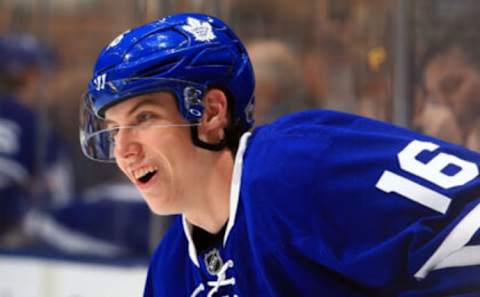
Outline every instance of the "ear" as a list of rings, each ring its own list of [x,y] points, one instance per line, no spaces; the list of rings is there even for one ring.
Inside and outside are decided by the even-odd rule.
[[[203,100],[204,108],[203,115],[198,128],[198,135],[199,139],[207,143],[218,143],[225,137],[224,130],[227,126],[229,122],[228,105],[228,101],[225,93],[218,89],[210,89],[205,93]]]

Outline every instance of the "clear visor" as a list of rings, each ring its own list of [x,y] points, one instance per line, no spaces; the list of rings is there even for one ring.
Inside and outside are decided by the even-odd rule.
[[[124,134],[126,138],[147,129],[165,129],[177,127],[190,127],[198,125],[194,123],[177,123],[159,124],[148,120],[139,122],[133,121],[134,124],[122,125],[115,124],[97,115],[93,107],[94,100],[102,100],[101,96],[95,97],[95,92],[87,93],[83,98],[83,104],[80,111],[80,143],[84,155],[93,160],[104,162],[115,162],[115,146],[120,134]],[[110,98],[114,98],[113,102],[121,102],[120,95],[117,100],[115,93],[122,94],[122,98],[128,98],[136,95],[132,90],[131,94],[124,91],[119,93],[119,88],[113,85],[112,90],[115,92],[109,92]],[[146,80],[140,82],[137,78],[134,84],[141,84],[144,90],[148,92],[153,92],[157,91],[168,90],[167,88],[149,88]],[[119,84],[126,86],[125,80]],[[105,96],[105,92],[99,92],[98,94]],[[114,84],[114,81],[109,83]]]

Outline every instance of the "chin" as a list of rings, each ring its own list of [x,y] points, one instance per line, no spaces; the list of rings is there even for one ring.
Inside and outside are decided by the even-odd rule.
[[[159,199],[159,197],[148,197],[144,196],[144,198],[147,203],[147,204],[152,212],[157,215],[173,215],[178,214],[181,212],[171,204],[173,202],[168,199]]]
[[[181,213],[180,211],[176,211],[176,210],[163,207],[154,207],[150,206],[150,210],[156,215],[165,216],[176,215]]]
[[[150,208],[152,212],[156,215],[163,216],[167,216],[176,215],[180,214],[180,212],[171,210],[161,209],[154,209]]]

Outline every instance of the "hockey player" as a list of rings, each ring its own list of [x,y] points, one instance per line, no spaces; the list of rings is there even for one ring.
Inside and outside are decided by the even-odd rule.
[[[84,102],[81,133],[82,150],[90,158],[102,161],[114,161],[142,194],[150,209],[157,214],[179,214],[153,255],[143,296],[473,296],[480,294],[480,252],[478,232],[480,222],[478,154],[448,143],[381,122],[339,112],[319,110],[296,113],[249,132],[254,122],[251,116],[254,103],[254,75],[245,48],[235,34],[220,19],[200,14],[178,14],[129,30],[116,38],[99,54]]]
[[[43,124],[42,118],[35,110],[35,105],[38,101],[38,87],[43,73],[44,67],[52,65],[51,56],[45,48],[33,35],[22,33],[0,35],[0,190],[0,243],[3,247],[22,245],[24,241],[20,235],[20,224],[26,211],[34,205],[41,206],[59,204],[63,202],[72,195],[72,180],[70,162],[65,149],[59,136],[53,130]]]

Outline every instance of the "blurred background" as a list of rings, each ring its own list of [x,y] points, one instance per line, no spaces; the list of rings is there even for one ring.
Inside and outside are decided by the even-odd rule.
[[[218,16],[230,24],[247,46],[255,68],[257,105],[255,110],[257,125],[267,123],[284,114],[308,108],[321,108],[345,111],[395,123],[476,150],[480,149],[480,38],[478,32],[480,8],[476,0],[209,0],[0,0],[0,297],[113,296],[141,296],[148,257],[169,224],[169,217],[153,217],[139,195],[120,175],[115,165],[94,163],[82,155],[78,142],[78,118],[82,95],[99,51],[119,34],[132,27],[177,12],[196,11]],[[106,287],[111,280],[119,285]]]

